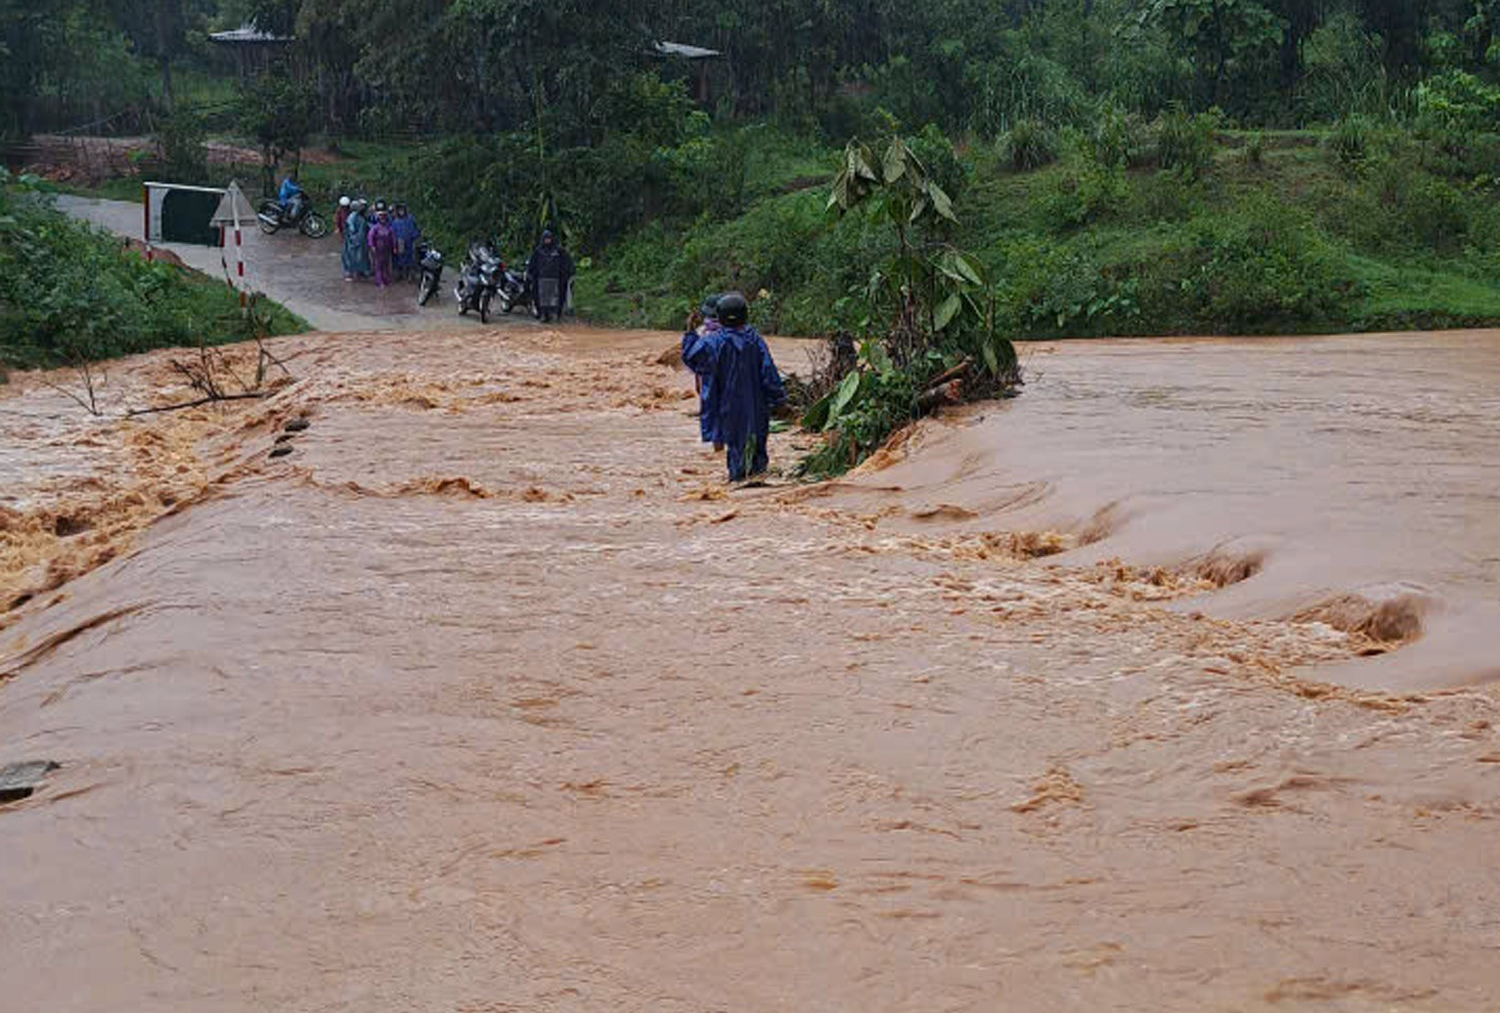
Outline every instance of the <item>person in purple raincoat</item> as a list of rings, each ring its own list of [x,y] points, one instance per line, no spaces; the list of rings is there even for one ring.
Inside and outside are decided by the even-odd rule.
[[[376,285],[380,288],[388,287],[391,282],[392,263],[396,247],[395,235],[391,227],[388,213],[382,211],[377,213],[375,222],[369,230],[368,243],[371,254],[371,262]]]

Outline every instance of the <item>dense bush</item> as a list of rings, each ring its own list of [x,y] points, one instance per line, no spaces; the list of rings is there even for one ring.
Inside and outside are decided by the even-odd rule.
[[[1058,176],[1056,192],[1048,199],[1046,207],[1055,227],[1060,230],[1093,224],[1120,214],[1127,202],[1129,190],[1123,166],[1087,162],[1077,171]]]
[[[0,179],[0,361],[19,366],[52,366],[135,353],[157,347],[249,339],[252,326],[241,312],[235,293],[221,283],[194,279],[167,265],[151,263],[124,251],[118,239],[99,232],[53,209],[43,196]],[[282,311],[271,316],[273,332],[298,329],[298,322]]]
[[[1363,172],[1370,153],[1372,126],[1366,116],[1355,114],[1341,119],[1327,137],[1325,144],[1336,165],[1348,175],[1357,175]]]
[[[1216,150],[1215,133],[1220,120],[1215,114],[1205,113],[1192,116],[1179,109],[1165,114],[1157,125],[1157,155],[1161,168],[1174,171],[1188,178],[1197,178],[1212,167]]]
[[[1056,131],[1045,123],[1037,120],[1023,119],[1015,123],[1002,136],[998,145],[1001,161],[1012,170],[1018,172],[1032,171],[1057,161],[1059,154],[1059,139]]]
[[[1144,242],[1106,252],[1089,246],[1061,249],[1031,244],[1013,248],[1007,257],[1012,279],[1006,292],[1006,313],[1016,331],[1030,337],[1157,333],[1254,333],[1316,329],[1328,326],[1348,312],[1358,292],[1356,281],[1333,249],[1309,225],[1277,202],[1256,198],[1235,207],[1231,213],[1196,218],[1185,227],[1160,227]]]
[[[1126,168],[1140,165],[1144,160],[1147,148],[1143,127],[1138,118],[1123,111],[1111,103],[1102,108],[1083,138],[1084,152],[1092,161],[1101,166]]]
[[[979,253],[999,287],[998,316],[1003,331],[1014,336],[1322,331],[1500,320],[1500,213],[1493,208],[1497,182],[1489,175],[1450,178],[1403,132],[1371,125],[1363,173],[1345,175],[1311,132],[1265,134],[1258,166],[1238,156],[1195,178],[1180,167],[1154,172],[1144,154],[1137,168],[1123,168],[1086,134],[1061,163],[1018,175],[967,166],[954,242]],[[797,175],[796,192],[760,181],[747,188],[748,211],[727,220],[707,214],[687,223],[656,221],[611,247],[580,280],[580,306],[603,320],[676,327],[689,305],[709,291],[732,285],[767,294],[754,305],[758,324],[772,331],[810,335],[862,330],[856,293],[875,266],[890,255],[889,239],[854,218],[832,224],[821,212],[827,184],[806,187],[806,172],[837,161],[815,146],[795,158],[791,139],[776,143],[784,179]],[[943,164],[937,131],[928,131],[911,142],[926,163]],[[1192,160],[1202,167],[1215,159],[1212,133],[1206,151]],[[767,166],[756,161],[750,175],[767,180]]]

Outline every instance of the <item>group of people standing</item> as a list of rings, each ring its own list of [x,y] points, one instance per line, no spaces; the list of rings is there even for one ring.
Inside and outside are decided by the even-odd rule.
[[[346,282],[372,278],[378,288],[388,287],[393,281],[408,279],[417,266],[417,245],[421,237],[421,230],[403,202],[388,206],[384,200],[377,200],[372,208],[367,200],[343,196],[335,216],[335,227],[343,244],[342,263]]]

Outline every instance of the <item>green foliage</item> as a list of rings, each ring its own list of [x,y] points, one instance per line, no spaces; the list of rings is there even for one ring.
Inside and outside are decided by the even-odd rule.
[[[1333,13],[1309,35],[1303,47],[1304,75],[1299,85],[1298,98],[1308,120],[1331,122],[1354,113],[1385,114],[1390,113],[1391,88],[1381,61],[1382,40],[1369,32],[1354,10],[1341,10]]]
[[[143,351],[155,347],[241,340],[252,336],[250,322],[241,314],[236,294],[221,283],[188,277],[171,267],[146,261],[123,250],[119,241],[60,213],[26,181],[12,182],[0,175],[0,360],[16,366],[54,366],[84,362]],[[284,310],[271,317],[277,333],[301,328]]]
[[[1083,149],[1088,158],[1098,166],[1125,168],[1138,166],[1143,162],[1147,146],[1143,126],[1138,117],[1124,111],[1114,103],[1108,103],[1101,109],[1083,138]]]
[[[521,132],[460,135],[429,144],[386,169],[381,178],[363,181],[368,188],[405,194],[431,235],[455,249],[478,237],[498,236],[506,247],[517,252],[530,248],[545,224],[562,228],[566,241],[578,251],[595,251],[646,222],[662,220],[680,224],[707,213],[717,217],[735,214],[743,207],[752,163],[743,131],[714,131],[710,119],[689,102],[680,84],[644,74],[624,79],[604,99],[622,125],[587,147],[553,149],[539,146],[535,135]]]
[[[1015,123],[1002,136],[998,146],[1000,160],[1014,172],[1032,171],[1056,162],[1059,156],[1059,142],[1056,132],[1046,124],[1037,120],[1023,119]]]
[[[854,466],[885,443],[892,433],[914,420],[919,413],[918,398],[921,392],[917,370],[898,368],[877,342],[867,340],[861,347],[857,367],[846,374],[835,389],[811,408],[802,421],[803,427],[828,433],[824,442],[801,463],[800,472],[807,477],[824,478],[840,474]],[[940,367],[941,360],[935,358],[922,370],[930,374]]]
[[[1088,160],[1078,171],[1057,176],[1055,191],[1047,201],[1046,206],[1054,228],[1060,231],[1096,223],[1116,215],[1127,200],[1129,187],[1123,166],[1116,164],[1103,164]]]
[[[1284,36],[1279,18],[1267,5],[1251,0],[1148,0],[1138,16],[1142,25],[1154,25],[1165,31],[1179,51],[1190,54],[1197,71],[1199,101],[1205,105],[1222,106],[1231,96],[1233,78],[1250,71],[1274,51]]]
[[[1164,114],[1157,126],[1157,154],[1161,168],[1174,171],[1187,178],[1197,179],[1213,166],[1216,148],[1215,134],[1221,118],[1214,112],[1191,115],[1178,109]]]
[[[237,117],[246,133],[251,136],[261,149],[268,191],[274,174],[288,155],[300,155],[317,125],[316,95],[287,72],[270,72],[253,79],[242,86],[237,102]]]
[[[1417,103],[1420,113],[1448,133],[1468,141],[1479,134],[1500,132],[1500,87],[1483,81],[1476,75],[1459,70],[1449,70],[1432,77],[1417,87]]]
[[[1358,175],[1364,171],[1370,151],[1372,128],[1368,118],[1359,114],[1354,114],[1339,121],[1326,139],[1326,146],[1336,165],[1347,175]]]
[[[190,109],[179,106],[178,110],[158,123],[157,140],[161,150],[163,164],[159,174],[163,181],[194,185],[211,183],[205,146],[206,134],[199,116]]]
[[[1106,248],[1086,244],[1068,249],[1033,245],[1014,248],[1009,258],[1013,271],[1002,311],[1019,333],[1035,337],[1154,333],[1258,333],[1300,330],[1337,319],[1351,309],[1359,293],[1353,275],[1340,266],[1340,256],[1313,228],[1274,200],[1255,197],[1217,215],[1195,219],[1183,227],[1159,227],[1149,241]]]
[[[949,198],[907,140],[894,134],[873,147],[856,140],[849,142],[826,205],[841,218],[856,217],[884,225],[894,235],[895,248],[875,265],[856,298],[864,313],[859,324],[865,338],[859,363],[808,416],[835,434],[805,465],[814,474],[851,467],[919,412],[921,392],[945,366],[963,358],[975,392],[1005,391],[1019,383],[1016,354],[1010,341],[997,331],[995,286],[984,265],[947,241],[958,222]]]
[[[1037,52],[1013,34],[1005,37],[1008,44],[998,58],[965,68],[966,87],[973,110],[969,118],[975,129],[988,136],[1004,133],[1026,122],[1069,124],[1082,120],[1090,106],[1090,98],[1084,86],[1059,62]]]
[[[1256,131],[1247,137],[1244,149],[1244,160],[1248,166],[1258,169],[1264,167],[1265,161],[1266,142],[1264,134]]]

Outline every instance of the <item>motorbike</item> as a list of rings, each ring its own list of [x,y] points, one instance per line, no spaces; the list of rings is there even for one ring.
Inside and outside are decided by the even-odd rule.
[[[267,198],[261,202],[257,211],[257,220],[261,231],[268,235],[274,234],[283,228],[296,228],[304,235],[313,239],[321,239],[328,233],[328,224],[314,209],[311,200],[304,194],[298,194],[292,198],[288,207],[284,208],[276,198]]]
[[[417,258],[420,268],[420,276],[418,288],[418,302],[420,306],[425,306],[437,292],[441,283],[444,266],[443,254],[428,243],[420,242],[416,249]]]
[[[518,307],[529,309],[535,314],[531,290],[525,274],[512,268],[506,268],[501,276],[498,296],[502,312],[508,314]]]
[[[489,244],[475,243],[470,246],[468,254],[462,266],[455,290],[461,316],[477,309],[482,323],[488,323],[490,305],[499,288],[500,279],[505,272],[505,265],[499,256]]]

